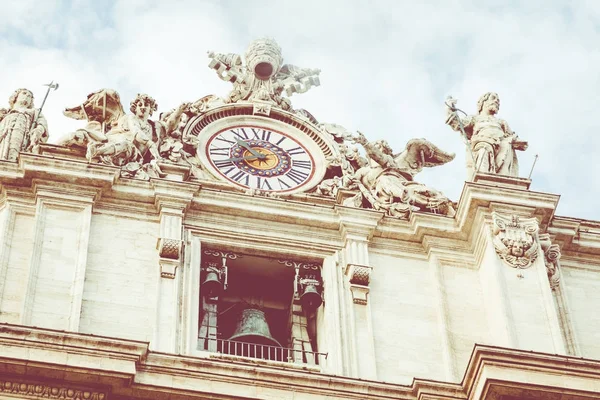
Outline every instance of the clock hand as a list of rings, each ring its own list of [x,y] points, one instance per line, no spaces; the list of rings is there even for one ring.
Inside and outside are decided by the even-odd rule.
[[[254,155],[252,156],[242,157],[230,158],[222,160],[223,161],[232,161],[230,162],[238,161],[254,159],[261,158],[259,157]],[[262,154],[261,154],[261,156],[266,156]]]
[[[259,152],[258,152],[251,147],[250,146],[247,142],[241,140],[236,137],[235,139],[237,143],[238,144],[243,147],[245,148],[251,153],[258,158],[264,158],[267,156],[263,154]]]

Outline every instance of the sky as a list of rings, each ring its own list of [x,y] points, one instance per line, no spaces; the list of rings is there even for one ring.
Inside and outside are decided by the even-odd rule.
[[[130,0],[62,1],[0,0],[3,9],[0,15],[0,107],[7,107],[8,97],[16,88],[25,87],[33,90],[38,108],[45,94],[44,84],[53,80],[61,86],[49,96],[43,111],[49,123],[50,143],[85,124],[62,115],[62,109],[80,104],[89,93],[105,87],[118,91],[126,110],[137,93],[146,93],[157,99],[159,113],[210,94],[225,96],[231,87],[208,68],[207,51],[243,54],[251,40],[271,36],[281,45],[285,62],[302,67],[321,69],[321,86],[291,98],[294,107],[308,109],[320,122],[337,123],[352,131],[360,130],[371,140],[386,139],[398,153],[411,138],[426,138],[447,152],[457,153],[453,162],[421,172],[415,179],[433,187],[457,202],[464,184],[466,148],[459,134],[445,125],[444,100],[449,94],[458,99],[458,107],[473,115],[478,97],[488,91],[498,92],[501,100],[499,114],[522,139],[529,141],[529,150],[519,153],[520,176],[528,177],[536,155],[540,155],[532,174],[531,190],[561,194],[557,215],[599,220],[600,186],[596,173],[600,173],[600,51],[600,1],[578,1],[446,0],[421,2],[398,0],[306,0],[300,1],[228,0]]]

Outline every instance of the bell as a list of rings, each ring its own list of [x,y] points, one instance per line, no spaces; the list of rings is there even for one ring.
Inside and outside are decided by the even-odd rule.
[[[322,298],[315,284],[311,283],[307,283],[304,287],[303,291],[300,297],[300,302],[304,311],[306,312],[310,312],[314,311],[320,307],[322,303]]]
[[[211,298],[219,296],[223,288],[222,282],[219,278],[219,274],[216,271],[210,270],[207,273],[203,282],[201,285],[201,293],[205,296]]]
[[[281,347],[281,344],[277,340],[272,337],[264,312],[257,309],[248,308],[243,311],[238,321],[234,334],[228,339],[231,341],[250,343],[260,345],[264,345]]]

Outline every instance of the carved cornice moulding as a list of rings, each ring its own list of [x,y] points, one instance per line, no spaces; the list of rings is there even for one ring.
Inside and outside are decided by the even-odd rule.
[[[274,220],[327,230],[340,228],[339,212],[344,213],[347,227],[393,241],[397,240],[420,244],[426,253],[430,242],[440,246],[456,247],[457,241],[472,242],[473,221],[480,209],[501,212],[518,208],[521,215],[536,216],[540,222],[540,232],[544,232],[549,225],[548,232],[556,236],[555,241],[565,256],[584,254],[600,254],[600,226],[599,222],[554,216],[554,210],[560,196],[506,187],[496,187],[478,182],[466,183],[459,203],[457,217],[451,218],[432,214],[413,212],[409,221],[380,216],[381,212],[336,206],[333,200],[315,199],[307,195],[295,195],[288,198],[269,198],[247,195],[214,182],[179,182],[156,178],[146,181],[119,177],[118,168],[68,159],[23,153],[19,163],[0,162],[0,174],[6,195],[24,193],[36,182],[49,187],[58,187],[67,184],[97,192],[93,209],[130,218],[150,219],[148,207],[156,207],[159,203],[175,207],[188,207],[188,213],[199,215],[211,212],[270,221]],[[195,217],[190,216],[189,223],[194,224]],[[474,247],[467,244],[459,247],[470,248]]]
[[[462,384],[415,379],[409,386],[362,380],[307,371],[292,364],[261,362],[239,358],[234,362],[230,359],[186,356],[149,352],[146,343],[105,338],[88,335],[0,324],[0,355],[4,366],[18,372],[11,377],[0,376],[2,383],[10,382],[11,391],[17,382],[20,397],[37,398],[28,394],[31,389],[47,394],[60,393],[67,399],[76,399],[76,393],[93,394],[106,393],[107,398],[132,399],[153,398],[170,395],[185,400],[200,399],[210,397],[225,399],[245,398],[261,393],[258,397],[285,398],[291,393],[308,400],[332,397],[343,399],[393,399],[416,400],[444,398],[450,400],[491,400],[493,394],[528,393],[536,391],[544,398],[551,395],[564,394],[587,396],[591,399],[599,397],[600,361],[504,348],[475,345]],[[55,376],[58,372],[61,378],[60,382],[36,382],[37,375]],[[102,382],[103,388],[94,387],[86,388],[80,383],[72,384],[68,381],[91,382]],[[570,379],[555,379],[558,374]],[[76,353],[78,357],[68,358],[70,353]]]

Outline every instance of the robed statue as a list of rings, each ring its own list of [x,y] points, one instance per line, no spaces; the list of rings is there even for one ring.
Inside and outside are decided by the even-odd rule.
[[[40,143],[46,142],[48,138],[48,128],[46,120],[43,116],[40,111],[34,108],[34,97],[32,91],[22,88],[17,90],[9,97],[9,109],[0,109],[0,159],[4,160],[15,161],[20,151],[29,151]]]
[[[510,128],[505,120],[495,117],[499,110],[500,100],[496,93],[489,92],[480,97],[477,104],[477,114],[461,117],[457,114],[456,99],[448,98],[446,102],[447,110],[446,123],[454,130],[463,133],[468,143],[468,148],[467,167],[471,175],[475,172],[513,176],[518,176],[518,162],[515,150],[527,150],[528,142],[520,141],[518,137]]]

